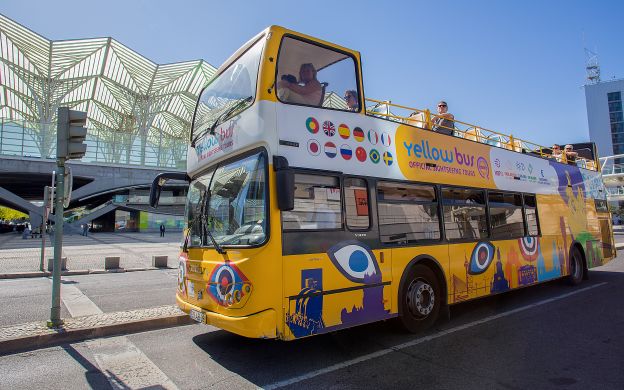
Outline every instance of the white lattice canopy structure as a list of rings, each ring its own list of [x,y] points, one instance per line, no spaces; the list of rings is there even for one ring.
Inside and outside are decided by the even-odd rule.
[[[48,40],[0,14],[0,116],[2,123],[0,130],[0,155],[16,155],[47,158],[54,158],[56,139],[56,112],[59,105],[88,112],[88,151],[83,161],[184,168],[192,115],[199,93],[217,69],[203,60],[166,64],[156,64],[112,38],[101,38],[55,41]]]

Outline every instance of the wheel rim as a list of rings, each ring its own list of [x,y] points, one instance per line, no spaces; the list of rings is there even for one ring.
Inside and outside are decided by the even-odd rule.
[[[419,318],[423,318],[427,316],[432,312],[435,305],[435,292],[430,284],[423,280],[413,280],[409,285],[406,296],[408,309],[413,316]]]

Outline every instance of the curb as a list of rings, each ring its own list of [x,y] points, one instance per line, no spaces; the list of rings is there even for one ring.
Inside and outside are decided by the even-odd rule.
[[[80,275],[97,274],[114,273],[135,272],[157,270],[176,269],[171,267],[164,267],[160,268],[156,267],[140,267],[138,268],[124,268],[105,270],[107,269],[74,270],[61,271],[61,276],[71,276]],[[12,279],[25,278],[46,277],[50,277],[53,273],[45,271],[35,271],[33,272],[24,272],[4,273],[0,273],[0,279]]]
[[[85,328],[66,330],[61,330],[57,333],[21,337],[0,341],[0,356],[19,352],[23,352],[65,344],[103,337],[128,334],[185,325],[193,324],[197,323],[186,314],[134,321],[117,324],[105,325],[98,327]]]

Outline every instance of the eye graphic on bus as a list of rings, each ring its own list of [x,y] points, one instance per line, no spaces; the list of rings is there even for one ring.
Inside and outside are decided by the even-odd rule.
[[[210,277],[207,291],[212,298],[220,305],[225,306],[230,306],[245,301],[251,291],[251,284],[241,271],[233,264],[228,263],[219,265],[214,269]]]
[[[492,262],[494,256],[495,248],[490,242],[485,241],[483,242],[479,242],[475,247],[472,252],[468,269],[468,273],[472,275],[477,275],[482,273],[486,271]]]
[[[381,273],[374,254],[369,247],[358,241],[352,240],[339,243],[330,248],[327,253],[330,258],[338,270],[348,279],[354,282],[361,283],[366,283],[377,282],[381,280]]]

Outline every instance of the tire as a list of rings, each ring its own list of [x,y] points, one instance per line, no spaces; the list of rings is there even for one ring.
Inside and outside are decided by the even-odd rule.
[[[574,246],[570,252],[570,273],[567,277],[567,283],[570,285],[575,286],[581,283],[583,279],[584,273],[584,264],[582,255],[578,247]]]
[[[442,302],[442,290],[438,279],[435,273],[428,267],[418,263],[407,272],[399,294],[400,306],[400,319],[403,326],[407,331],[414,333],[420,332],[432,326],[438,318]]]

